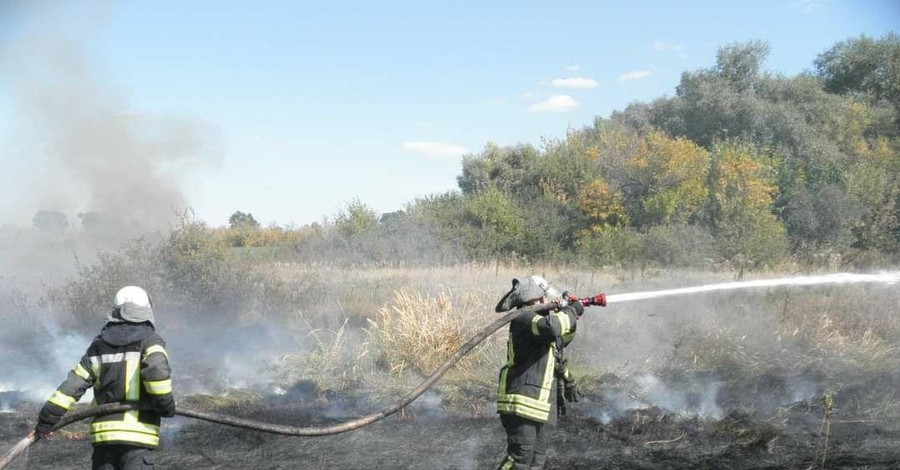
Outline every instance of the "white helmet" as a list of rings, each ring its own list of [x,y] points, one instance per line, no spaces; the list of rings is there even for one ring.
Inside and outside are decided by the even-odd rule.
[[[500,300],[495,308],[495,312],[502,312],[514,308],[522,307],[535,300],[540,299],[545,296],[551,299],[555,299],[561,296],[560,291],[541,276],[533,275],[521,279],[515,278],[512,281],[512,289]]]
[[[114,301],[115,307],[108,317],[108,321],[113,322],[121,322],[123,321],[135,323],[148,322],[154,323],[154,318],[152,308],[152,302],[148,293],[142,288],[135,286],[125,286],[116,293]]]
[[[144,289],[136,286],[126,286],[118,291],[115,296],[115,306],[120,307],[127,303],[132,303],[138,306],[145,307],[152,307],[149,295]]]

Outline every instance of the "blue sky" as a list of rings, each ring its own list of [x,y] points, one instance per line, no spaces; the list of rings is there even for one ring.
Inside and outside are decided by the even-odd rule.
[[[43,208],[74,214],[88,206],[90,184],[77,182],[85,176],[52,168],[57,160],[42,157],[41,129],[23,139],[23,129],[36,130],[20,101],[22,76],[4,77],[3,71],[46,59],[36,55],[10,59],[15,45],[47,36],[66,38],[84,57],[84,64],[123,115],[175,117],[201,123],[216,136],[216,154],[209,162],[161,171],[175,179],[198,217],[213,225],[222,225],[235,210],[250,211],[262,223],[303,225],[334,214],[355,197],[382,212],[400,209],[417,197],[454,189],[463,153],[480,151],[487,142],[541,144],[634,102],[673,94],[682,71],[712,66],[717,46],[761,38],[772,46],[767,68],[790,76],[811,68],[814,57],[838,41],[863,34],[878,37],[900,26],[900,1],[801,0],[740,2],[601,1],[307,2],[254,2],[207,1],[39,2],[26,8],[21,2],[0,0],[0,94],[0,156],[7,171],[0,174],[0,223],[28,223],[35,210]],[[41,197],[54,186],[47,181],[75,184],[63,197]],[[116,155],[110,155],[107,167],[117,167]]]

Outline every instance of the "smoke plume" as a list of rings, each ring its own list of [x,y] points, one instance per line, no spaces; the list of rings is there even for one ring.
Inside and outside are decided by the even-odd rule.
[[[0,153],[7,162],[9,184],[4,192],[4,216],[0,221],[0,276],[42,280],[70,272],[75,256],[84,261],[99,249],[114,248],[118,243],[138,235],[167,230],[189,206],[184,187],[190,174],[215,167],[222,152],[215,128],[197,119],[178,116],[159,116],[134,109],[128,99],[128,90],[108,77],[90,46],[91,37],[109,15],[107,6],[96,4],[48,7],[39,2],[32,6],[7,7],[4,23],[8,34],[0,36],[0,97],[9,97],[8,129],[0,125],[0,140],[7,144]]]

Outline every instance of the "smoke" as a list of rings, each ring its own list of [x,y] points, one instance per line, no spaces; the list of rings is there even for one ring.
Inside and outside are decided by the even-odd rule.
[[[607,387],[602,390],[602,405],[592,409],[592,414],[605,424],[631,410],[639,410],[651,408],[662,408],[683,418],[696,418],[717,420],[722,418],[724,414],[718,402],[722,382],[698,378],[680,386],[668,384],[656,375],[645,373],[637,377],[625,387]]]
[[[136,110],[129,102],[127,88],[113,83],[91,51],[91,40],[110,13],[107,4],[49,5],[36,1],[33,10],[23,6],[11,10],[5,21],[11,32],[0,38],[0,70],[4,71],[0,86],[0,98],[7,97],[10,104],[7,129],[0,125],[0,141],[7,143],[1,153],[10,171],[3,206],[6,226],[0,228],[0,275],[29,279],[71,272],[73,255],[88,259],[100,247],[107,247],[142,234],[168,230],[189,205],[184,189],[190,175],[200,170],[215,168],[222,153],[216,129],[199,119],[177,116],[161,116]],[[54,223],[35,228],[26,228],[39,210],[51,215]]]
[[[66,312],[54,313],[48,306],[47,293],[77,274],[78,265],[89,266],[100,251],[115,251],[118,245],[140,236],[161,237],[189,207],[185,188],[193,174],[217,169],[222,152],[218,130],[200,119],[152,113],[135,109],[128,87],[116,82],[95,46],[97,38],[106,27],[114,7],[110,2],[6,2],[0,9],[0,152],[4,170],[0,176],[5,195],[0,204],[0,349],[0,379],[3,407],[21,398],[41,402],[47,399],[88,347],[91,337],[77,335]]]
[[[604,424],[631,411],[657,407],[679,417],[718,420],[733,410],[753,410],[767,417],[796,404],[814,402],[830,391],[839,390],[846,414],[878,409],[880,397],[866,395],[866,387],[846,386],[856,382],[895,383],[896,376],[891,365],[896,339],[894,335],[897,271],[873,274],[836,274],[717,284],[713,275],[682,275],[677,278],[659,278],[606,289],[616,301],[605,309],[589,308],[579,323],[577,339],[569,350],[575,367],[606,372],[588,387],[597,392],[587,410]],[[698,287],[673,289],[687,284]]]

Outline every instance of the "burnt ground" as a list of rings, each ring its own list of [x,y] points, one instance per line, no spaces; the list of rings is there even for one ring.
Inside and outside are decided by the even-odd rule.
[[[823,406],[814,402],[799,402],[764,417],[734,409],[718,419],[682,418],[659,408],[629,410],[604,423],[597,416],[599,397],[587,397],[570,411],[551,432],[550,469],[900,469],[900,424],[894,420],[853,419],[835,410],[829,421],[826,450]],[[166,421],[162,448],[158,454],[158,468],[185,469],[344,469],[371,468],[398,469],[493,469],[504,454],[505,435],[495,415],[463,416],[424,410],[393,416],[355,432],[316,438],[281,437],[179,418]],[[86,438],[86,425],[79,423],[49,442],[39,442],[24,456],[8,468],[90,469],[90,445]],[[219,410],[267,421],[307,426],[338,422],[358,416],[354,410],[342,417],[335,415],[340,408],[319,401],[296,404],[264,402]],[[20,406],[17,412],[0,414],[0,448],[4,453],[29,430],[35,414],[34,405]]]

